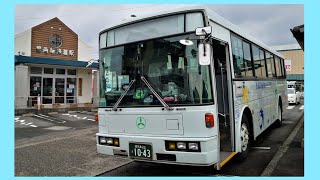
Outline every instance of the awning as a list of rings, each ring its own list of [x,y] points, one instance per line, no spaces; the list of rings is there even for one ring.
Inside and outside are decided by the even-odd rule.
[[[296,39],[299,44],[304,51],[304,25],[299,25],[301,26],[297,26],[292,29],[290,29],[293,35]]]
[[[74,67],[85,67],[87,66],[87,62],[83,61],[69,60],[65,60],[49,58],[32,57],[26,56],[15,56],[15,64],[24,63],[42,64],[51,65],[71,66]],[[88,68],[94,69],[98,69],[98,63],[92,63]]]
[[[303,81],[304,79],[304,74],[287,74],[286,80],[287,79],[289,81]]]

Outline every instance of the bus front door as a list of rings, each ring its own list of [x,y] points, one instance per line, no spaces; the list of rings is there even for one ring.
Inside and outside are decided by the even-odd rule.
[[[216,86],[218,110],[220,139],[220,153],[229,152],[234,151],[233,142],[233,124],[231,120],[232,117],[230,116],[232,113],[230,103],[233,101],[230,101],[231,97],[232,91],[230,80],[230,72],[229,74],[230,68],[229,57],[228,46],[227,44],[217,40],[213,40],[213,55],[214,67],[216,82]]]

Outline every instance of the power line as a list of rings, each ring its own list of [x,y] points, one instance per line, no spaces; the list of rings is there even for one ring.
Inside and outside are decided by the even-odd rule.
[[[153,5],[143,6],[141,7],[129,8],[114,10],[109,10],[108,12],[102,13],[100,14],[107,14],[111,12],[123,11],[127,10],[131,10],[143,8],[154,6],[158,6],[163,4],[155,4]],[[52,18],[52,16],[50,17],[37,17],[21,18],[18,17],[24,17],[22,16],[17,16],[16,15],[15,20],[30,20],[37,19]],[[78,15],[72,14],[68,14],[70,15],[61,15],[58,17],[71,16],[88,16],[85,14]]]

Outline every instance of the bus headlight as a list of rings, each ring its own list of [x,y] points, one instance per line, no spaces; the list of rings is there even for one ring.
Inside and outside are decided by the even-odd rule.
[[[165,141],[165,147],[167,151],[176,151],[193,152],[201,152],[200,142],[195,141],[191,142],[185,141]]]
[[[113,143],[113,139],[111,138],[107,138],[106,140],[107,144],[112,145]]]
[[[114,146],[118,147],[120,146],[120,142],[119,138],[109,137],[104,137],[100,136],[99,139],[99,144],[104,145],[110,146]]]
[[[198,151],[199,149],[199,144],[194,142],[190,142],[189,144],[188,142],[188,149],[194,151]]]
[[[177,149],[185,150],[187,147],[186,142],[177,142]]]
[[[106,144],[106,142],[107,142],[105,137],[100,137],[100,144]]]

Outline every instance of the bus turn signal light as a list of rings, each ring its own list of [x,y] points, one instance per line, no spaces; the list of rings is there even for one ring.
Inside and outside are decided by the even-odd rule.
[[[211,128],[214,127],[214,118],[213,114],[209,113],[206,113],[205,116],[205,123],[207,128]]]
[[[97,113],[95,116],[95,121],[98,121],[99,119],[99,117]]]

